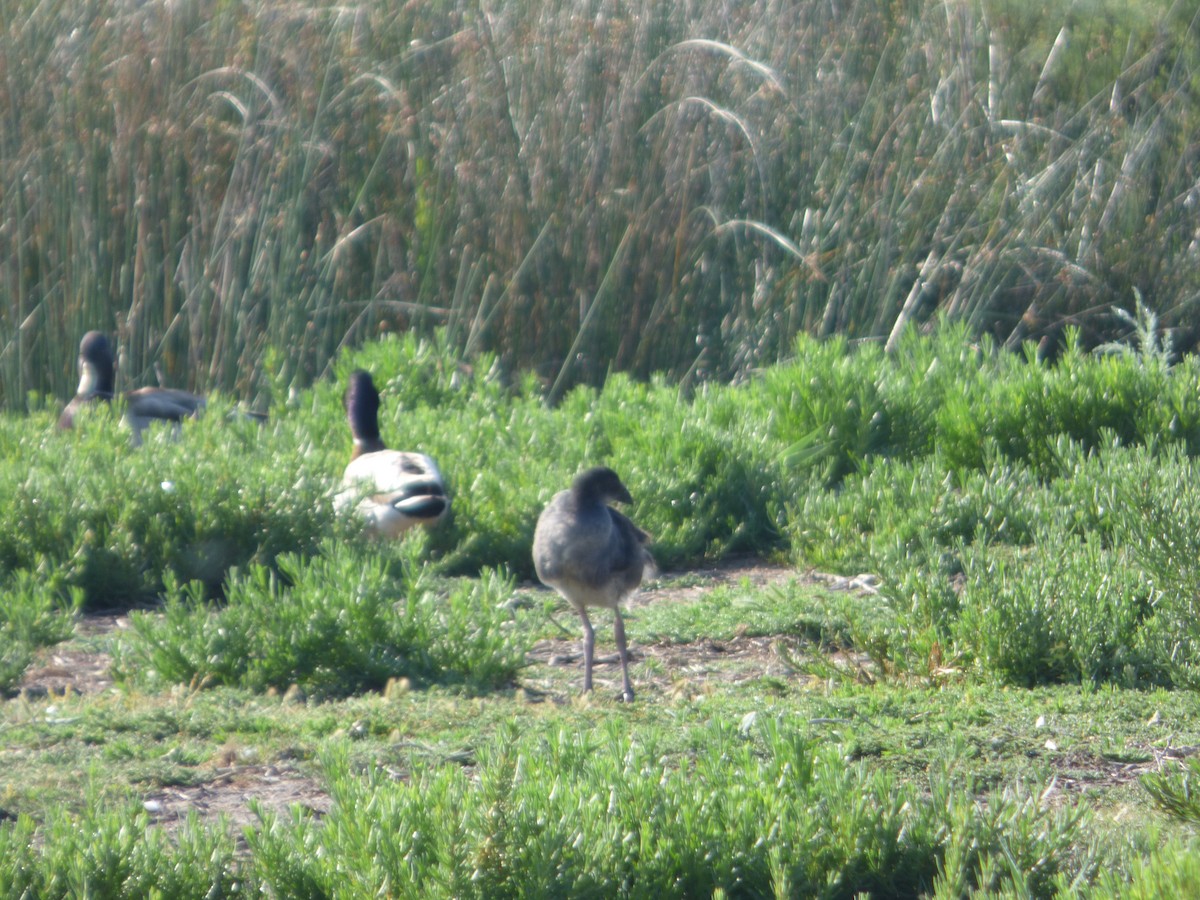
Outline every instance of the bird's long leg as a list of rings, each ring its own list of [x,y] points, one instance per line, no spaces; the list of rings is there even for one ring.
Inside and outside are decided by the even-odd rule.
[[[582,621],[584,632],[583,644],[584,662],[584,685],[583,690],[587,692],[592,690],[592,671],[594,640],[594,631],[592,625],[585,609],[580,606],[579,613]]]
[[[622,671],[623,683],[623,701],[633,703],[634,695],[628,671],[628,652],[623,620],[618,608],[614,608],[614,634],[619,654]]]

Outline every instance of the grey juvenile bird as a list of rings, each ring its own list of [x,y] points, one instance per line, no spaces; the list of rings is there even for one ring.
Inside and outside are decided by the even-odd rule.
[[[533,559],[539,580],[558,591],[578,613],[583,623],[584,691],[591,691],[594,633],[586,608],[593,605],[614,610],[614,634],[622,667],[623,698],[627,703],[635,699],[628,672],[628,650],[619,604],[654,572],[654,561],[646,547],[651,538],[624,515],[606,504],[610,502],[633,502],[628,491],[612,468],[595,467],[578,474],[570,489],[557,493],[539,516],[533,541]]]

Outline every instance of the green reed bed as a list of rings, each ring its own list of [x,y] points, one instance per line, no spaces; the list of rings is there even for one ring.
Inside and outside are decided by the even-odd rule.
[[[537,370],[560,398],[573,383],[599,384],[609,371],[664,372],[692,382],[743,374],[788,356],[796,332],[889,340],[941,312],[1011,345],[1082,322],[1090,346],[1124,326],[1106,313],[1138,289],[1168,324],[1187,323],[1198,288],[1193,229],[1196,46],[1187,4],[898,3],[690,5],[468,4],[156,4],[5,1],[0,7],[0,223],[0,403],[24,409],[30,392],[68,395],[77,340],[90,327],[117,333],[123,386],[154,382],[223,390],[260,408],[323,375],[339,349],[392,330],[446,325],[446,341],[465,362],[488,349],[513,370]]]

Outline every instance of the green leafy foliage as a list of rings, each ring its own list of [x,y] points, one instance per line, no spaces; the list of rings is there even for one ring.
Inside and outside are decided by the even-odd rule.
[[[1159,806],[1166,810],[1177,819],[1191,823],[1200,823],[1200,796],[1196,788],[1196,780],[1200,775],[1200,769],[1195,760],[1188,760],[1182,770],[1146,774],[1142,780],[1143,785]]]
[[[220,609],[210,609],[195,585],[184,589],[170,584],[161,614],[134,613],[131,637],[117,650],[116,670],[125,676],[204,686],[235,685],[260,690],[296,687],[317,697],[339,696],[366,690],[382,690],[392,679],[457,684],[475,692],[509,684],[524,661],[524,639],[507,626],[509,617],[500,606],[512,592],[511,581],[495,573],[485,573],[475,582],[456,582],[439,591],[413,556],[389,563],[385,556],[344,545],[324,547],[322,553],[306,562],[295,556],[281,556],[275,569],[259,566],[231,574]]]
[[[888,417],[876,380],[884,371],[882,349],[872,345],[850,354],[843,339],[822,342],[800,337],[796,351],[803,362],[771,369],[764,374],[765,390],[779,405],[772,416],[773,436],[784,443],[786,453],[792,462],[815,467],[829,485],[836,485],[849,473],[857,470],[867,458],[889,444]]]
[[[1091,895],[1102,900],[1117,898],[1124,900],[1154,900],[1161,897],[1184,896],[1194,892],[1200,883],[1200,863],[1194,848],[1181,841],[1173,841],[1149,858],[1135,860],[1128,871],[1107,871],[1102,874],[1101,882]]]
[[[11,514],[0,527],[0,564],[11,569],[44,568],[83,591],[87,606],[101,608],[147,600],[161,590],[165,572],[180,580],[198,580],[215,593],[230,567],[255,562],[269,564],[280,551],[311,552],[316,539],[330,530],[329,483],[301,450],[286,467],[278,464],[276,438],[267,427],[225,418],[230,409],[216,398],[202,421],[185,423],[183,439],[173,440],[169,429],[153,431],[145,448],[134,448],[107,410],[97,409],[71,432],[53,432],[43,420],[40,428],[15,419],[5,423],[22,461],[0,471],[0,491]]]
[[[338,361],[337,376],[275,411],[265,427],[229,417],[221,399],[177,440],[163,430],[135,451],[110,415],[99,409],[70,434],[54,433],[47,417],[0,421],[0,442],[26,466],[0,466],[0,491],[13,515],[0,522],[0,561],[11,572],[49,572],[93,608],[147,601],[168,588],[170,639],[159,633],[160,670],[170,678],[282,687],[294,676],[320,692],[319,664],[244,644],[256,630],[301,627],[282,620],[220,631],[204,625],[207,600],[226,599],[219,616],[236,617],[249,594],[264,613],[292,588],[317,600],[304,579],[336,580],[325,557],[342,543],[370,556],[353,516],[335,516],[329,503],[351,444],[340,399],[347,371],[371,368],[383,388],[382,432],[387,444],[431,453],[448,479],[452,514],[432,532],[405,541],[424,554],[404,579],[424,570],[471,577],[492,569],[532,578],[531,533],[542,506],[588,464],[612,464],[636,498],[628,513],[654,537],[654,555],[665,570],[738,551],[789,553],[794,561],[850,573],[879,572],[890,612],[885,621],[849,623],[877,659],[896,671],[923,670],[948,659],[972,662],[982,672],[1021,684],[1062,680],[1191,683],[1194,677],[1195,522],[1190,450],[1200,413],[1200,368],[1146,364],[1137,354],[1084,355],[1075,344],[1054,366],[969,343],[964,329],[950,325],[933,337],[906,336],[889,355],[874,347],[799,339],[794,360],[739,385],[701,387],[685,394],[661,378],[642,383],[616,374],[603,391],[579,386],[548,406],[540,382],[508,380],[494,360],[462,368],[447,343],[406,336],[381,341]],[[355,656],[347,644],[342,668],[360,668],[362,685],[380,685],[398,665]],[[306,637],[293,634],[289,646],[323,645],[340,625],[317,606]],[[337,675],[329,691],[357,690]]]
[[[25,896],[51,898],[83,897],[128,898],[155,896],[165,897],[242,896],[245,882],[235,869],[236,840],[231,830],[201,828],[194,817],[182,824],[177,837],[151,825],[147,813],[136,806],[105,809],[91,804],[83,814],[61,811],[40,826],[25,816],[0,825],[0,893],[13,897]]]
[[[1116,539],[1127,543],[1134,558],[1162,594],[1157,606],[1155,636],[1161,658],[1180,684],[1194,686],[1200,682],[1200,560],[1199,513],[1195,505],[1200,499],[1196,482],[1197,462],[1175,449],[1154,459],[1130,458],[1117,496],[1114,531]]]
[[[1097,542],[1040,532],[1031,550],[1009,555],[976,546],[963,553],[965,583],[959,603],[961,609],[953,628],[959,648],[988,671],[1011,683],[1030,685],[1058,680],[1111,681],[1135,686],[1144,680],[1161,682],[1164,673],[1148,642],[1147,622],[1153,615],[1158,594],[1145,575],[1120,554],[1109,552]]]
[[[344,759],[332,755],[325,762],[336,802],[325,823],[273,820],[248,837],[257,874],[273,893],[290,896],[331,892],[352,878],[355,892],[369,893],[382,883],[411,896],[711,896],[720,890],[737,896],[915,896],[940,878],[996,889],[1018,882],[1042,897],[1056,873],[1071,869],[1070,844],[1081,824],[1077,815],[1046,811],[1032,798],[1013,793],[982,808],[952,775],[933,777],[928,784],[905,784],[812,747],[796,728],[773,720],[739,729],[721,722],[693,734],[694,751],[678,762],[664,753],[654,728],[633,739],[610,730],[578,734],[562,731],[529,741],[510,731],[480,751],[477,773],[450,766],[421,767],[408,783],[397,783],[377,769],[349,775]],[[453,808],[460,813],[441,817],[433,811]]]
[[[1125,444],[1145,443],[1159,434],[1145,428],[1142,409],[1157,403],[1166,386],[1166,370],[1155,366],[1148,368],[1083,353],[1073,338],[1061,359],[1053,367],[1035,364],[995,366],[994,377],[979,378],[968,384],[961,397],[947,403],[939,417],[939,447],[954,467],[980,468],[989,449],[994,447],[1004,458],[1030,467],[1040,478],[1049,479],[1060,475],[1056,441],[1064,436],[1091,450],[1114,439]]]
[[[693,750],[682,757],[667,753],[653,727],[634,740],[611,728],[580,734],[557,731],[522,739],[512,727],[480,749],[475,767],[423,764],[401,783],[376,766],[357,771],[342,750],[331,750],[322,761],[333,799],[331,811],[319,820],[298,810],[287,819],[262,810],[260,822],[244,831],[244,849],[237,851],[232,830],[200,828],[194,818],[179,824],[174,835],[150,824],[145,811],[123,808],[56,813],[40,827],[26,816],[0,826],[0,887],[7,895],[66,896],[371,896],[385,886],[396,896],[709,896],[719,891],[740,895],[907,897],[951,884],[997,890],[1022,884],[1034,896],[1049,896],[1054,877],[1075,871],[1069,843],[1087,823],[1077,814],[1049,810],[1015,790],[984,806],[974,802],[970,786],[948,772],[935,773],[926,783],[905,783],[816,748],[796,729],[772,718],[759,725],[716,723],[692,733]]]
[[[63,588],[61,578],[56,579],[44,572],[18,570],[0,581],[0,647],[0,697],[12,689],[21,678],[38,648],[52,645],[67,639],[73,631],[74,619],[82,605],[82,591]]]

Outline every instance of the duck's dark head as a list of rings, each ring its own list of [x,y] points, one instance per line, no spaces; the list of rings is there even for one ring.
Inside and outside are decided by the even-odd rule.
[[[618,476],[612,469],[605,466],[589,468],[578,475],[572,485],[572,492],[583,502],[615,502],[632,503],[632,497]]]
[[[78,363],[80,372],[80,380],[76,395],[88,399],[112,400],[114,385],[114,358],[111,345],[106,335],[98,331],[90,331],[85,334],[80,343]]]
[[[344,405],[347,413],[347,417],[354,439],[354,456],[385,449],[379,434],[378,417],[380,398],[370,373],[362,369],[352,372],[344,397]]]

